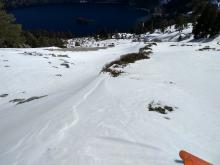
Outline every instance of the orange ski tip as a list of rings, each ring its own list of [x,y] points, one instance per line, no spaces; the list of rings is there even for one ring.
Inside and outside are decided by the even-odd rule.
[[[184,161],[184,165],[214,165],[210,163],[195,156],[183,150],[179,152],[179,154],[180,158]]]
[[[183,160],[185,159],[189,156],[187,152],[183,150],[182,149],[179,153],[180,158]]]

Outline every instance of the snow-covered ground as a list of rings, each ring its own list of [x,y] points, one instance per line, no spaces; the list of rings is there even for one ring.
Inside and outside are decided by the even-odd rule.
[[[192,29],[192,24],[188,24],[186,28],[181,31],[176,30],[175,27],[176,26],[173,26],[166,28],[164,32],[161,32],[161,30],[155,30],[155,32],[151,33],[147,33],[138,35],[134,34],[126,33],[119,33],[112,36],[114,39],[108,40],[103,40],[97,39],[93,37],[88,37],[76,38],[68,40],[66,47],[70,48],[78,47],[75,45],[78,45],[89,48],[94,47],[112,47],[112,45],[117,45],[121,42],[115,39],[128,39],[134,41],[134,42],[145,41],[150,42],[148,41],[167,42],[176,42],[181,40],[188,41],[193,40]]]
[[[125,54],[136,52],[145,45],[144,42],[134,42],[130,40],[118,40],[114,47],[95,51],[76,51],[48,50],[51,48],[25,49],[0,49],[0,165],[126,165],[174,165],[180,161],[178,153],[182,148],[215,164],[220,163],[219,151],[220,147],[220,104],[219,100],[220,90],[219,86],[220,82],[220,48],[216,40],[208,43],[162,42],[153,47],[153,52],[150,59],[142,60],[123,68],[124,73],[115,79],[106,73],[100,73],[104,65]],[[152,103],[173,107],[174,111],[167,114],[162,114],[148,110],[148,105]],[[216,49],[207,49],[198,51],[206,46]],[[113,40],[105,42],[111,44]]]

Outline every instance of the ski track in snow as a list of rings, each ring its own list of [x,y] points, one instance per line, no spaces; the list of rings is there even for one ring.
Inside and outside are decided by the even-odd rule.
[[[81,105],[96,89],[102,82],[102,79],[97,82],[95,81],[98,79],[94,79],[91,83],[87,84],[89,85],[84,88],[90,87],[92,88],[88,90],[76,104],[74,104],[72,109],[73,109],[72,113],[73,117],[73,121],[69,124],[67,124],[60,130],[58,134],[62,137],[60,138],[61,141],[63,136],[64,137],[66,131],[68,131],[68,130],[76,125],[80,119],[80,118],[77,111],[78,111],[77,107]],[[93,82],[97,83],[96,84],[95,83],[93,87]]]

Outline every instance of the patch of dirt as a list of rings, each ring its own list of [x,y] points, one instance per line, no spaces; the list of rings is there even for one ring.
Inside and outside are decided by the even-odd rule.
[[[32,56],[45,56],[43,58],[49,59],[47,58],[52,57],[57,57],[70,58],[68,55],[61,55],[63,54],[56,55],[53,53],[48,54],[44,54],[37,52],[25,52],[21,54]]]
[[[0,97],[3,98],[8,96],[10,94],[1,94]]]
[[[68,55],[57,55],[57,57],[70,58]]]
[[[62,63],[59,65],[66,67],[66,68],[70,68],[70,65],[67,63]]]
[[[200,51],[220,51],[220,49],[212,48],[210,46],[206,46],[197,50]]]
[[[164,119],[169,120],[171,119],[168,117],[164,117]]]
[[[179,45],[183,47],[184,46],[194,46],[191,44],[183,44]]]
[[[16,103],[16,105],[22,104],[35,100],[43,98],[48,96],[49,95],[46,95],[42,96],[37,96],[31,97],[27,99],[21,98],[23,99],[15,99],[8,102],[12,103]]]
[[[51,66],[54,68],[58,69],[58,67],[56,66]]]
[[[24,101],[26,99],[21,98],[23,99],[15,99],[8,101],[11,103],[16,103]]]
[[[32,56],[43,56],[43,54],[42,53],[34,52],[25,52],[22,54]]]

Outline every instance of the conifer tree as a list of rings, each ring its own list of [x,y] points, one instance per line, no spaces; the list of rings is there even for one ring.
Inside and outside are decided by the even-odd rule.
[[[207,4],[207,5],[199,17],[196,24],[194,25],[193,29],[193,33],[195,38],[206,38],[211,37],[215,35],[220,31],[219,22],[220,21],[219,12],[213,5]]]
[[[14,17],[6,12],[3,8],[3,4],[0,0],[0,47],[17,47],[24,43],[24,41],[21,35],[22,30],[21,26],[15,23],[15,21]]]
[[[180,15],[178,15],[176,19],[175,29],[177,29],[180,33],[187,25],[187,20],[184,16]]]

